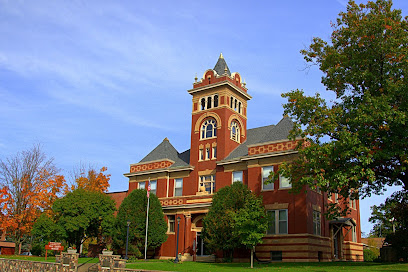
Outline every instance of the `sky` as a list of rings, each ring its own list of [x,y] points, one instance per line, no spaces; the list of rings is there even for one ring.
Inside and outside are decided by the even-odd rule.
[[[129,165],[138,162],[167,137],[179,152],[190,149],[191,97],[187,92],[191,88],[196,74],[200,79],[208,68],[212,70],[221,52],[231,71],[240,73],[247,83],[248,93],[253,97],[248,104],[248,128],[276,124],[282,117],[284,100],[280,94],[299,88],[311,95],[317,92],[327,99],[330,95],[321,83],[321,74],[317,67],[307,68],[300,51],[309,45],[314,36],[328,40],[332,31],[330,22],[335,21],[340,11],[345,11],[346,1],[341,0],[243,1],[181,1],[97,0],[45,1],[0,0],[0,159],[4,159],[39,143],[47,156],[52,157],[61,174],[67,175],[80,163],[91,164],[98,167],[106,166],[111,176],[109,192],[128,190],[128,179],[122,175],[129,172]],[[360,206],[362,231],[368,233],[372,227],[368,220],[371,205],[381,203],[396,188],[390,188],[385,194],[362,200]],[[408,0],[394,0],[394,8],[402,9],[404,17],[408,11]]]

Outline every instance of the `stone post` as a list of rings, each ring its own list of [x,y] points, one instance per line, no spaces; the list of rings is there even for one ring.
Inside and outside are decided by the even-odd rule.
[[[120,259],[120,255],[109,255],[99,254],[99,261],[98,268],[99,266],[99,271],[113,271],[114,268],[125,268],[126,262],[126,260]]]
[[[57,256],[56,261],[58,263],[60,263],[60,271],[63,272],[76,272],[77,270],[79,254],[77,253],[72,253],[62,252],[61,255]]]

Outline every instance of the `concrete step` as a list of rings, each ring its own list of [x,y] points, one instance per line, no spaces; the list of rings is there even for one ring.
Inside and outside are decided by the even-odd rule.
[[[214,263],[216,259],[215,255],[210,255],[206,256],[196,256],[196,261],[199,262],[205,262]]]

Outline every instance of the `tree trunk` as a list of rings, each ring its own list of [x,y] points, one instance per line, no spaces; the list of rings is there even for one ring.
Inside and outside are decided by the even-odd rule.
[[[254,255],[254,247],[252,247],[251,250],[251,268],[253,268],[253,261],[254,257],[253,259]]]

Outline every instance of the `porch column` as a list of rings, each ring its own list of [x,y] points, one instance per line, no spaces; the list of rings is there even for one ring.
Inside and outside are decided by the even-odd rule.
[[[188,256],[191,256],[192,250],[192,242],[191,222],[191,214],[185,214],[185,243],[184,245],[185,253],[188,253]]]

